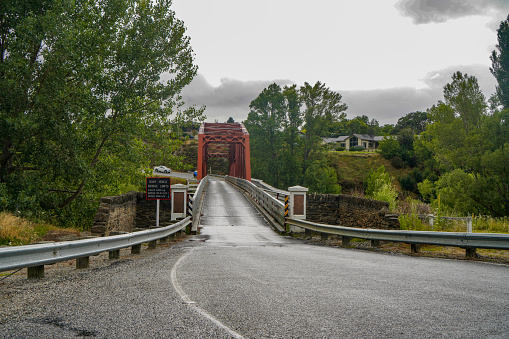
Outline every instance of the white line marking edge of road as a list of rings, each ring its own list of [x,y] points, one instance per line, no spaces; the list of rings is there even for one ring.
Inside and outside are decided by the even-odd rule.
[[[214,317],[198,306],[189,297],[179,284],[176,273],[178,268],[185,258],[191,254],[196,248],[196,246],[179,258],[172,268],[171,273],[171,280],[172,284],[184,303],[188,305],[201,315],[212,322],[219,327],[226,331],[235,338],[241,339],[245,338],[243,336],[228,327],[222,323]]]

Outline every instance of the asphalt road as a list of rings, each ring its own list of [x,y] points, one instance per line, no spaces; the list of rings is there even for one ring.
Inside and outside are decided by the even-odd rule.
[[[17,337],[60,338],[82,336],[106,338],[228,338],[232,337],[263,338],[509,338],[509,266],[474,262],[402,256],[307,244],[301,240],[276,235],[240,193],[223,181],[211,181],[207,190],[201,222],[201,233],[172,246],[164,246],[152,251],[144,251],[140,257],[125,255],[118,261],[90,261],[97,266],[85,271],[68,270],[48,275],[41,281],[33,282],[17,277],[0,282],[1,309],[10,308],[0,319],[0,332],[3,337]]]

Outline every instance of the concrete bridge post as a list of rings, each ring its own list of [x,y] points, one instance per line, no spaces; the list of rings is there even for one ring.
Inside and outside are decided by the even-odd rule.
[[[188,186],[180,184],[176,184],[171,186],[171,220],[176,220],[180,218],[185,218],[186,216],[187,196],[187,192]]]
[[[308,188],[300,186],[294,186],[288,188],[290,195],[289,217],[296,219],[306,219],[306,197],[308,190]],[[296,226],[290,225],[289,232],[300,233],[305,231],[301,228]]]

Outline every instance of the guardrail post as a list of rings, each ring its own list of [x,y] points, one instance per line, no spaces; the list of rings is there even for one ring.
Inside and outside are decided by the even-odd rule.
[[[371,246],[374,247],[379,247],[381,243],[380,244],[380,240],[371,240]]]
[[[76,261],[76,269],[85,269],[89,268],[89,262],[90,264],[89,256],[85,256],[87,257],[77,258]]]
[[[296,219],[302,219],[300,220],[306,219],[306,205],[307,201],[306,199],[306,195],[308,191],[308,188],[300,186],[294,186],[287,189],[290,193],[289,217]],[[289,230],[291,232],[300,233],[304,231],[302,228],[296,226],[290,225]]]
[[[321,233],[321,240],[327,240],[328,238],[328,234],[326,233]]]
[[[120,257],[120,249],[116,249],[118,250],[109,251],[109,259],[119,259]],[[113,231],[109,233],[109,236],[119,235],[123,234],[127,234],[127,232],[117,231]]]
[[[157,246],[157,240],[152,241],[148,242],[148,249],[155,249]]]
[[[27,275],[28,279],[40,279],[44,278],[44,265],[42,265],[38,266],[28,267],[27,271]]]
[[[411,244],[411,253],[420,253],[421,245],[419,244]]]
[[[109,259],[119,259],[120,257],[120,251],[118,248],[117,250],[109,251]]]
[[[342,236],[342,246],[348,246],[350,245],[351,237],[346,236]]]
[[[141,244],[136,244],[138,245],[133,245],[131,248],[131,254],[141,254]]]
[[[476,248],[466,248],[466,257],[469,258],[477,258]]]

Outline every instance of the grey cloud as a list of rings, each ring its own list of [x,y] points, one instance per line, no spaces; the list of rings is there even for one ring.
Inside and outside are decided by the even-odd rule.
[[[422,80],[426,87],[419,89],[409,87],[356,91],[339,91],[343,96],[343,100],[349,107],[347,113],[349,118],[361,115],[366,115],[371,118],[377,119],[381,125],[386,124],[395,124],[399,118],[411,112],[418,111],[425,111],[440,100],[443,100],[443,87],[448,83],[452,81],[451,78],[454,72],[459,71],[477,78],[480,87],[487,99],[495,92],[496,79],[491,75],[488,67],[483,65],[469,65],[467,66],[453,66],[436,71],[429,72]]]
[[[207,121],[213,121],[216,119],[220,122],[225,122],[229,117],[233,117],[235,121],[242,121],[246,119],[249,112],[249,104],[259,95],[261,91],[272,83],[276,83],[282,86],[288,85],[294,82],[290,80],[242,81],[234,79],[222,78],[219,86],[215,87],[208,83],[203,75],[199,74],[192,80],[194,81],[182,91],[182,96],[187,105],[206,106],[205,114],[207,117]]]
[[[450,82],[454,72],[459,71],[476,77],[487,99],[495,90],[496,81],[490,72],[488,67],[483,65],[470,65],[468,66],[453,66],[445,69],[429,72],[422,80],[426,87],[419,89],[409,87],[369,90],[338,90],[348,107],[347,114],[350,119],[361,114],[378,120],[380,124],[394,124],[401,117],[411,112],[418,111],[424,111],[443,99],[443,87]],[[250,102],[257,97],[262,90],[275,82],[281,86],[293,84],[291,80],[255,81],[242,81],[231,79],[223,79],[218,87],[211,86],[202,75],[198,75],[191,84],[182,91],[183,98],[187,105],[206,106],[207,121],[212,122],[216,119],[220,122],[226,122],[230,116],[236,121],[241,122],[247,118]]]
[[[400,0],[396,5],[402,14],[411,18],[415,24],[419,24],[435,22],[437,23],[444,22],[451,19],[475,15],[493,15],[493,20],[488,26],[493,29],[497,29],[499,25],[500,21],[504,20],[509,8],[509,4],[507,0]]]

